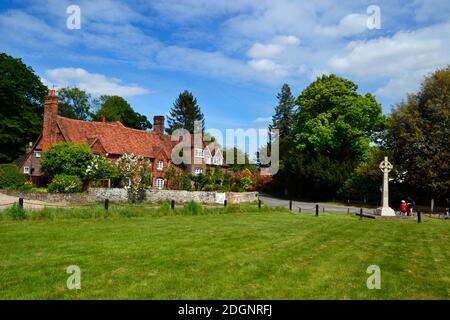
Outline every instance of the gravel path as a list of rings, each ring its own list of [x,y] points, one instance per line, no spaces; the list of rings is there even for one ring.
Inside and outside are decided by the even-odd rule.
[[[17,197],[7,195],[0,193],[0,211],[1,211],[11,206],[15,203],[19,203],[19,198]],[[29,209],[40,209],[44,207],[45,205],[50,206],[54,206],[54,204],[44,202],[35,200],[24,200],[24,208]]]

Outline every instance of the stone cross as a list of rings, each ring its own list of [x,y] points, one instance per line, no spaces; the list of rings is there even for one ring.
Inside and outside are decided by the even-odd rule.
[[[385,160],[380,163],[380,168],[384,175],[383,180],[383,191],[382,206],[379,210],[382,216],[395,216],[395,211],[391,208],[389,206],[389,190],[388,186],[389,182],[388,173],[393,169],[393,165],[388,161],[388,156],[383,159]]]

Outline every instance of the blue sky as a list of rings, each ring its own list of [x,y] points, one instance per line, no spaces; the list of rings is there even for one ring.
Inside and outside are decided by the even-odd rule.
[[[324,73],[334,73],[349,78],[358,84],[360,93],[373,92],[383,107],[384,112],[389,113],[391,104],[404,98],[406,93],[416,90],[424,75],[449,63],[450,23],[450,2],[437,0],[381,1],[331,1],[245,0],[125,1],[3,0],[0,4],[0,51],[22,58],[47,84],[56,86],[77,85],[94,95],[113,94],[124,96],[136,110],[151,118],[157,114],[166,114],[179,93],[184,90],[192,91],[205,114],[207,128],[255,128],[266,127],[276,104],[276,96],[283,83],[289,83],[296,96],[317,76]],[[81,30],[70,30],[66,27],[67,7],[73,4],[81,8]],[[381,29],[367,29],[367,7],[376,4],[381,11]]]

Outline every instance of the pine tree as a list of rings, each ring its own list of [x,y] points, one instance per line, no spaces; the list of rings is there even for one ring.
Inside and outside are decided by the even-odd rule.
[[[275,114],[272,118],[272,125],[268,126],[270,130],[275,129],[279,129],[279,136],[283,138],[289,136],[291,131],[292,125],[293,110],[295,105],[295,99],[292,94],[290,88],[288,84],[284,84],[282,87],[281,92],[277,94],[278,105],[275,109]]]
[[[191,133],[194,133],[194,122],[197,121],[201,122],[201,130],[204,131],[205,123],[204,116],[199,107],[196,99],[191,92],[183,91],[178,97],[170,111],[168,119],[168,129],[166,129],[167,133],[170,134],[177,129],[183,128],[187,130]]]

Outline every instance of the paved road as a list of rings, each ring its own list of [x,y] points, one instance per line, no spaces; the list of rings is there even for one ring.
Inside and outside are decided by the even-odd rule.
[[[19,199],[18,197],[11,196],[0,193],[0,211],[1,211],[13,205],[13,203],[18,203]],[[46,206],[51,206],[54,204],[50,204],[45,202],[33,200],[25,200],[24,203],[24,208],[31,209],[40,209],[44,207],[42,206],[48,205]]]
[[[315,208],[316,204],[319,204],[319,213],[325,212],[328,213],[338,213],[342,214],[353,213],[359,213],[360,207],[329,204],[317,203],[313,202],[293,201],[292,210],[298,212],[300,207],[303,212],[315,212]],[[277,198],[271,196],[265,195],[258,195],[262,202],[270,207],[282,207],[289,208],[289,200]],[[363,212],[367,214],[373,214],[375,209],[363,208]]]

